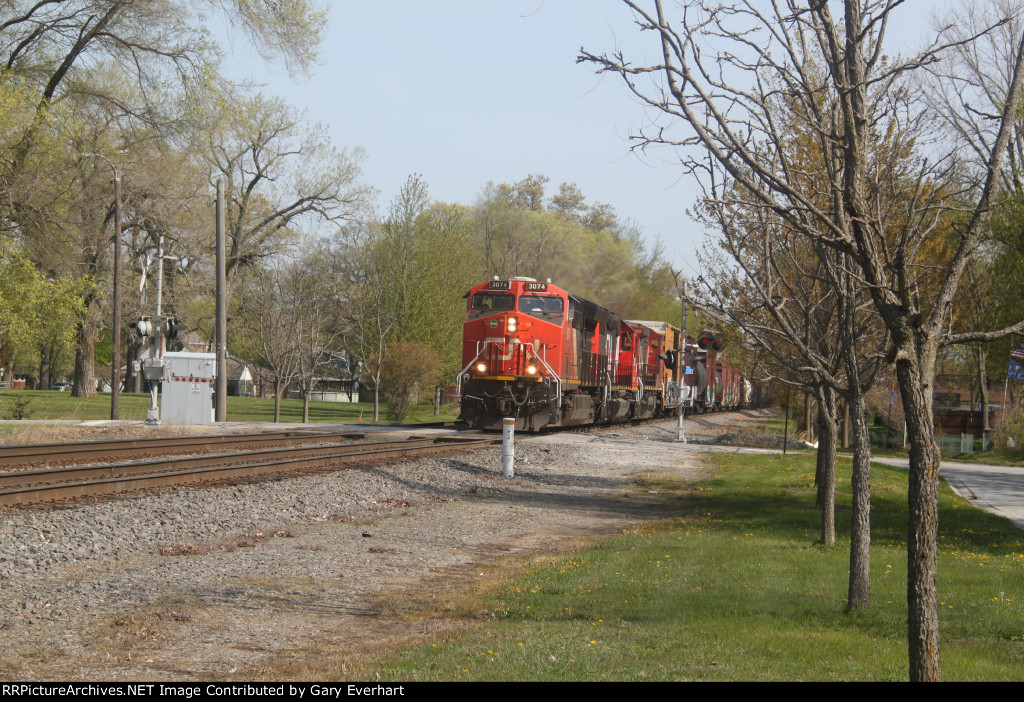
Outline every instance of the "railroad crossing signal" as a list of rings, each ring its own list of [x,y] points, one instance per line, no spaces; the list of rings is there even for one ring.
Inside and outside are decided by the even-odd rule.
[[[143,317],[130,325],[141,339],[153,335],[153,325],[151,319],[148,317]]]
[[[185,329],[185,325],[179,322],[174,318],[167,318],[162,325],[161,330],[164,337],[169,340],[174,339]]]

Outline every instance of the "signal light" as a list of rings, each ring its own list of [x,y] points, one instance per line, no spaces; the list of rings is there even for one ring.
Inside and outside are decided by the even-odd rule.
[[[721,336],[710,330],[704,330],[698,335],[697,344],[702,350],[707,350],[720,351],[725,348],[725,343]]]
[[[174,339],[183,331],[186,329],[185,325],[177,321],[173,318],[169,318],[162,324],[161,331],[164,337],[169,340]]]
[[[153,325],[151,319],[148,317],[143,317],[130,325],[135,331],[140,338],[144,338],[153,334]]]
[[[658,355],[657,357],[663,361],[666,369],[671,370],[675,370],[677,363],[679,352],[674,349],[666,350],[666,352]]]

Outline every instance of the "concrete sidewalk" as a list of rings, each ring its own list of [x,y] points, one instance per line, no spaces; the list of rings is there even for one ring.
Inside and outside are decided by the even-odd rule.
[[[1011,519],[1018,528],[1024,529],[1024,469],[1020,468],[969,463],[942,461],[940,468],[940,475],[945,478],[957,493],[979,507],[995,514]],[[903,468],[909,468],[909,461],[905,459],[883,458],[873,457],[871,461]]]

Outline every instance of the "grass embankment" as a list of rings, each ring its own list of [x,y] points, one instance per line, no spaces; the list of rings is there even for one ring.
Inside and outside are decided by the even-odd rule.
[[[849,536],[841,532],[836,548],[815,547],[818,517],[813,505],[813,457],[716,456],[717,477],[691,487],[650,475],[639,488],[658,491],[683,513],[561,558],[516,571],[498,587],[467,600],[449,600],[418,616],[473,620],[470,629],[398,653],[384,661],[360,668],[357,674],[397,680],[907,680],[906,625],[905,472],[879,467],[873,471],[872,605],[866,613],[844,614]],[[939,584],[943,676],[947,680],[1022,680],[1024,671],[1024,538],[1009,522],[979,511],[944,487],[941,496]],[[839,496],[841,528],[845,528],[849,509],[848,492]],[[840,484],[849,486],[849,460],[841,465]]]
[[[110,418],[110,393],[91,398],[75,398],[69,392],[20,390],[0,392],[0,419],[22,418],[36,420],[101,420]],[[373,403],[310,402],[310,422],[320,423],[372,423]],[[227,420],[234,422],[274,422],[274,399],[260,398],[228,397]],[[145,421],[150,402],[150,394],[120,393],[120,419]],[[413,408],[404,423],[443,421],[452,420],[457,416],[457,409],[435,416],[430,405],[424,405]],[[302,421],[302,400],[284,399],[281,403],[281,422],[292,423]],[[387,423],[384,406],[382,408],[382,423]],[[15,417],[16,413],[26,416]]]

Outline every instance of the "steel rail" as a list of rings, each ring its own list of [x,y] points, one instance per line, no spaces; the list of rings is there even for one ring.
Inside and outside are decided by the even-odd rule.
[[[0,465],[5,467],[44,462],[55,462],[69,459],[78,462],[93,460],[98,456],[107,459],[122,454],[139,456],[152,454],[165,455],[170,452],[183,453],[189,451],[238,448],[263,444],[295,444],[364,439],[367,433],[356,431],[317,430],[294,430],[265,433],[205,435],[191,436],[140,438],[128,439],[0,446]]]
[[[500,440],[492,438],[425,437],[400,441],[358,443],[345,446],[324,446],[295,449],[287,448],[117,464],[25,471],[0,474],[0,506],[20,505],[98,495],[119,493],[147,488],[200,482],[205,483],[300,471],[323,470],[342,465],[374,463],[422,455],[433,455],[470,448],[489,446]]]

